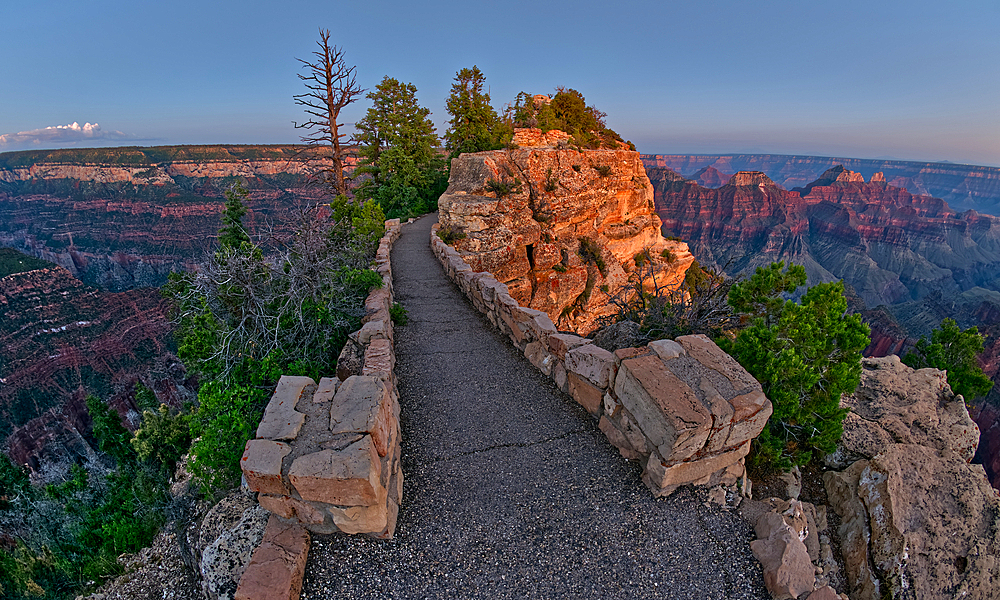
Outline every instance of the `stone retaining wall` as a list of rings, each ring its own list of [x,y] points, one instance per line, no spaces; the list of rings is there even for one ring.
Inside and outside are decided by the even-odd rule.
[[[383,286],[371,292],[365,302],[366,313],[361,330],[353,333],[343,355],[345,365],[338,364],[338,378],[322,378],[318,384],[309,377],[282,376],[266,409],[254,439],[248,441],[240,463],[249,489],[258,493],[258,504],[285,522],[300,524],[313,533],[360,533],[379,538],[392,538],[402,494],[402,473],[400,467],[399,401],[394,373],[393,327],[389,311],[392,303],[391,245],[400,234],[399,219],[386,221],[386,232],[376,253],[376,269],[382,277]]]
[[[760,434],[773,410],[755,379],[707,337],[699,335],[650,342],[646,347],[621,349],[613,353],[595,346],[590,339],[559,332],[545,312],[519,306],[503,283],[498,282],[489,272],[474,272],[455,249],[444,243],[437,235],[437,224],[431,230],[431,246],[446,272],[476,307],[523,352],[527,359],[598,419],[600,428],[625,457],[644,462],[643,480],[656,496],[665,496],[684,484],[748,488],[743,459],[750,449],[750,440]]]

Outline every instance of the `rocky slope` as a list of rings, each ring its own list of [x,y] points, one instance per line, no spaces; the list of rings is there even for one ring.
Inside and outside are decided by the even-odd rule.
[[[519,130],[516,149],[464,154],[453,160],[449,187],[439,201],[439,220],[443,231],[465,236],[453,244],[475,271],[488,271],[508,286],[511,295],[521,305],[546,312],[559,328],[585,334],[595,329],[599,318],[616,311],[609,297],[622,293],[629,283],[629,275],[641,263],[660,287],[677,287],[693,259],[685,243],[664,239],[660,234],[660,221],[654,209],[652,189],[637,152],[626,150],[579,150],[568,148],[557,130],[544,135],[538,130]],[[636,261],[636,256],[646,251],[648,259]]]
[[[34,470],[88,456],[92,451],[87,434],[91,428],[84,401],[88,393],[97,394],[122,414],[126,425],[134,429],[139,425],[140,415],[132,397],[138,380],[155,390],[158,400],[176,406],[191,396],[184,368],[172,353],[166,302],[155,289],[141,289],[120,293],[106,293],[85,285],[63,268],[55,266],[0,277],[0,441],[15,463],[28,465]]]
[[[318,201],[320,196],[310,176],[323,159],[313,162],[300,146],[183,146],[150,148],[119,148],[3,153],[0,159],[0,244],[54,262],[87,282],[115,291],[162,284],[170,270],[189,268],[193,261],[200,258],[217,230],[226,187],[240,177],[250,190],[246,223],[254,230],[280,229],[291,219],[296,205]]]
[[[643,160],[652,179],[654,170],[664,167],[683,174],[707,187],[720,187],[726,180],[719,181],[717,186],[711,177],[704,179],[701,170],[708,168],[726,173],[748,170],[762,171],[778,184],[787,189],[803,186],[816,179],[829,168],[839,164],[868,178],[881,171],[890,185],[908,189],[911,193],[941,198],[958,210],[972,209],[989,214],[1000,215],[1000,168],[946,163],[928,163],[905,161],[804,156],[736,154],[731,155],[643,155]]]
[[[969,464],[979,442],[979,432],[962,401],[949,390],[944,372],[933,369],[913,370],[901,364],[896,356],[864,360],[861,384],[855,394],[845,397],[842,404],[852,410],[843,423],[845,431],[837,452],[828,458],[828,465],[836,470],[823,475],[829,500],[841,519],[838,531],[850,586],[849,597],[856,600],[876,600],[883,598],[951,599],[956,598],[991,600],[1000,586],[1000,497],[990,488],[981,465]]]

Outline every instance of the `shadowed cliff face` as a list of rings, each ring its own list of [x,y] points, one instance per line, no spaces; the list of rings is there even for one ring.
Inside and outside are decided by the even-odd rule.
[[[1000,215],[1000,168],[946,163],[929,163],[905,161],[782,155],[641,155],[652,179],[654,168],[668,168],[708,187],[716,187],[711,172],[707,175],[701,171],[707,167],[717,172],[728,173],[750,170],[762,171],[786,190],[804,186],[820,177],[829,168],[839,165],[856,172],[868,180],[876,173],[882,172],[887,183],[896,187],[905,188],[914,194],[925,195],[944,199],[952,208],[962,211],[972,209],[986,214]]]
[[[244,179],[250,191],[246,224],[253,231],[284,230],[297,206],[322,201],[322,194],[310,175],[329,161],[306,162],[301,147],[173,147],[142,149],[106,149],[0,154],[0,244],[60,265],[85,282],[115,291],[163,284],[169,271],[187,269],[204,254],[217,232],[224,203],[223,191],[238,178]]]
[[[184,369],[172,352],[166,302],[156,289],[142,289],[119,293],[102,292],[83,284],[60,266],[9,275],[0,279],[0,440],[14,462],[35,468],[87,456],[93,451],[85,437],[91,426],[83,400],[89,392],[97,394],[122,414],[125,425],[134,430],[142,419],[132,399],[136,382],[140,380],[155,391],[159,400],[175,406],[192,396]]]
[[[917,300],[936,290],[954,294],[977,286],[1000,290],[1000,219],[971,212],[955,214],[942,199],[913,195],[880,179],[867,183],[858,175],[842,168],[828,170],[821,179],[795,191],[786,191],[761,174],[736,173],[727,185],[714,190],[671,177],[654,176],[654,194],[664,233],[687,241],[697,259],[722,266],[730,273],[741,273],[777,260],[805,265],[812,283],[844,279],[868,307]]]
[[[660,222],[654,210],[651,186],[636,152],[625,150],[578,150],[550,147],[521,148],[462,155],[453,160],[448,190],[439,201],[441,225],[467,235],[453,244],[475,271],[488,271],[507,285],[518,304],[546,312],[559,328],[585,334],[595,329],[598,318],[616,311],[607,298],[626,287],[637,254],[647,250],[659,285],[671,288],[679,285],[693,259],[685,243],[663,239],[659,230]]]

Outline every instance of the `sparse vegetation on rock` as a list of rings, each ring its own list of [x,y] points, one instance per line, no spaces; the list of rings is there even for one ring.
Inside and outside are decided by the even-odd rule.
[[[914,352],[909,353],[902,359],[905,364],[916,369],[930,367],[946,371],[948,382],[954,392],[961,395],[969,402],[986,395],[993,388],[993,383],[983,372],[977,361],[977,357],[983,352],[984,339],[975,326],[961,330],[953,319],[945,318],[939,327],[933,330],[929,342],[923,335],[918,341]]]

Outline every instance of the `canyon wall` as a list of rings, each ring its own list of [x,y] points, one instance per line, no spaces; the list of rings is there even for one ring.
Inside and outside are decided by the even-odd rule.
[[[522,129],[518,148],[462,155],[452,161],[449,187],[439,201],[439,219],[443,236],[450,236],[463,258],[477,271],[489,271],[509,288],[511,294],[521,305],[545,312],[559,327],[585,334],[595,330],[600,319],[617,311],[610,298],[627,294],[630,273],[641,267],[649,272],[648,285],[653,281],[662,288],[677,288],[693,259],[685,243],[663,238],[653,201],[653,190],[637,153],[629,150],[574,150],[552,132],[529,136]]]
[[[1000,290],[1000,218],[970,212],[956,213],[941,199],[910,194],[907,190],[890,185],[877,175],[866,183],[860,175],[839,167],[827,171],[821,178],[796,191],[784,190],[760,172],[739,172],[720,188],[709,189],[661,170],[652,174],[657,210],[662,220],[664,234],[676,236],[686,241],[699,261],[722,266],[733,275],[778,260],[804,265],[812,283],[843,279],[869,308],[919,299],[936,290],[955,294],[978,286]]]
[[[908,189],[911,193],[942,198],[953,207],[962,210],[972,209],[989,214],[1000,215],[1000,168],[949,163],[934,163],[907,161],[806,156],[738,154],[724,155],[671,155],[643,154],[643,161],[650,173],[659,168],[667,168],[700,182],[708,187],[717,187],[727,182],[711,172],[727,174],[750,170],[762,171],[785,190],[803,186],[816,179],[829,168],[838,165],[859,173],[867,180],[880,171],[890,185]],[[701,170],[712,169],[707,176]]]
[[[142,418],[133,398],[138,381],[154,390],[158,401],[177,406],[194,396],[183,366],[173,353],[166,302],[154,288],[109,294],[85,285],[60,266],[9,275],[0,279],[0,319],[4,323],[0,335],[0,440],[13,461],[37,470],[46,465],[63,464],[91,454],[90,423],[84,400],[87,393],[96,393],[122,415],[124,424],[134,431]]]
[[[329,158],[307,154],[301,146],[197,147],[121,148],[3,153],[0,160],[0,244],[58,264],[86,282],[114,291],[161,285],[170,271],[190,269],[210,246],[219,226],[219,216],[224,206],[224,190],[237,179],[244,181],[250,192],[245,223],[253,233],[285,232],[294,218],[296,207],[324,201],[323,193],[312,176],[317,169],[329,165]]]

